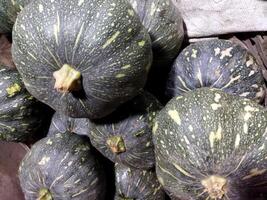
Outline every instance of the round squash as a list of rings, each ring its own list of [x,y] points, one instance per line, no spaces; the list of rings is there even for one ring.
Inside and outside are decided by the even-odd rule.
[[[12,32],[12,28],[14,24],[18,13],[22,10],[24,6],[28,4],[31,0],[1,0],[0,3],[0,33],[10,33]]]
[[[156,161],[156,170],[158,179],[171,196],[178,199],[189,200],[219,199],[224,200],[234,199],[235,200],[241,200],[254,199],[249,196],[253,190],[259,189],[266,184],[267,176],[267,172],[266,168],[267,164],[267,111],[261,106],[254,101],[225,93],[218,89],[202,88],[187,93],[183,96],[175,97],[161,110],[156,119],[153,128],[153,139],[155,147]]]
[[[155,171],[151,170],[149,171],[145,170],[133,169],[117,163],[115,165],[116,187],[116,191],[115,200],[164,200],[165,198],[165,194],[162,187],[158,181],[156,175]]]
[[[121,104],[136,96],[143,87],[151,64],[152,54],[150,37],[130,5],[126,0],[107,0],[75,1],[64,0],[58,1],[36,0],[23,9],[16,22],[13,34],[12,54],[16,65],[23,78],[27,88],[32,95],[41,101],[49,105],[54,109],[68,116],[76,118],[101,118],[111,113]]]
[[[45,138],[44,138],[33,145],[30,151],[27,153],[20,166],[19,175],[20,183],[26,200],[34,200],[38,199],[43,200],[55,200],[59,199],[70,200],[83,200],[87,199],[98,200],[104,199],[105,189],[105,179],[102,168],[90,151],[90,144],[88,138],[70,133],[66,134],[58,133]]]
[[[171,70],[169,80],[168,89],[170,96],[178,96],[186,92],[202,87],[209,87],[221,89],[227,93],[233,94],[252,99],[258,102],[263,100],[265,93],[264,79],[260,67],[256,62],[255,58],[245,49],[239,45],[232,43],[231,41],[215,39],[216,40],[211,40],[194,43],[185,48],[177,58]]]
[[[89,135],[92,145],[106,157],[112,161],[124,164],[124,165],[136,168],[147,169],[153,167],[155,162],[154,153],[154,149],[152,141],[152,122],[158,111],[161,107],[158,101],[153,96],[147,93],[138,96],[131,101],[125,104],[112,114],[104,119],[93,121],[90,128],[90,135]]]
[[[90,133],[90,124],[89,119],[85,118],[72,118],[62,114],[58,112],[57,112],[53,115],[52,120],[49,129],[48,135],[54,134],[59,132],[62,133],[70,132],[73,133],[80,135],[84,135],[88,136]]]
[[[42,116],[40,113],[40,106],[36,99],[35,99],[27,92],[19,74],[17,71],[12,70],[0,65],[0,114],[0,140],[12,142],[25,142],[29,140],[40,126],[42,121]]]
[[[140,18],[142,23],[148,31],[150,35],[152,42],[152,46],[154,61],[157,65],[161,64],[161,67],[166,67],[164,64],[172,62],[174,58],[178,55],[184,36],[183,21],[181,16],[179,12],[171,0],[128,0]]]

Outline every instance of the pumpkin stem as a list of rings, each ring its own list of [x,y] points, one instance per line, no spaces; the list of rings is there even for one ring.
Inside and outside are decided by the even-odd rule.
[[[123,138],[120,136],[113,136],[111,137],[107,140],[107,144],[111,150],[112,152],[117,154],[125,152],[126,150],[125,144]]]
[[[208,193],[210,198],[213,199],[222,199],[225,194],[226,194],[227,186],[227,180],[221,176],[213,175],[201,181],[201,183],[205,188],[204,192],[206,192]]]
[[[48,189],[44,188],[42,188],[39,192],[39,196],[37,200],[53,200],[53,199],[52,195]]]
[[[57,91],[64,93],[75,91],[77,91],[81,89],[81,74],[80,72],[75,70],[71,65],[65,64],[64,64],[60,70],[54,72],[53,75],[56,81],[54,87]]]

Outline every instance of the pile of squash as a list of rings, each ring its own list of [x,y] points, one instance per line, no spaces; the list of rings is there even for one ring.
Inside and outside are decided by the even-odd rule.
[[[31,148],[22,161],[18,172],[21,186],[26,200],[102,200],[161,200],[170,198],[174,200],[237,200],[255,199],[251,196],[256,190],[259,195],[267,193],[267,112],[261,104],[265,95],[265,84],[261,69],[254,57],[244,48],[228,40],[213,39],[182,46],[184,35],[183,21],[177,9],[169,0],[0,0],[0,34],[12,34],[12,58],[16,66],[15,70],[7,66],[0,66],[0,101],[0,139],[4,141],[31,143],[49,117],[48,106],[55,111],[45,136],[32,144]],[[111,160],[113,166],[109,169],[102,164],[105,159]],[[105,193],[114,187],[115,192]],[[114,171],[114,177],[110,176],[111,171]]]

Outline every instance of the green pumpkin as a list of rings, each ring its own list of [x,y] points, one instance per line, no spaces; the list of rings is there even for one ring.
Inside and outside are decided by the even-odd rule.
[[[20,166],[19,175],[20,183],[26,200],[34,200],[38,199],[43,200],[83,200],[87,199],[98,200],[104,199],[105,191],[105,178],[103,174],[103,170],[101,166],[90,151],[90,143],[88,138],[67,132],[66,134],[58,133],[42,139],[33,145],[30,151],[27,153]]]
[[[107,0],[75,1],[64,0],[58,1],[36,0],[27,6],[19,15],[13,31],[13,37],[12,54],[16,65],[28,90],[34,97],[47,104],[57,111],[74,118],[88,118],[92,119],[104,117],[114,111],[118,106],[136,96],[143,87],[151,64],[152,54],[150,37],[130,5],[126,0]]]
[[[128,0],[140,18],[142,23],[148,31],[150,35],[152,42],[152,46],[154,57],[155,63],[160,64],[165,68],[164,63],[171,63],[178,54],[184,37],[183,21],[179,12],[171,0]]]
[[[0,65],[0,103],[1,101],[0,110],[0,140],[12,142],[25,142],[29,140],[40,126],[42,121],[42,116],[40,113],[40,106],[38,102],[27,92],[24,85],[18,72],[16,71]]]
[[[267,172],[266,168],[267,164],[267,111],[261,106],[254,101],[225,93],[218,89],[202,88],[187,93],[183,96],[175,97],[161,110],[156,119],[153,128],[153,139],[155,147],[156,161],[156,169],[158,180],[174,199],[197,200],[214,199],[229,200],[250,200],[254,190],[260,190],[262,186],[266,185],[267,176]]]
[[[156,175],[155,171],[151,170],[145,170],[133,169],[117,163],[115,165],[116,191],[115,200],[164,200],[165,198],[165,194],[162,187],[158,181]]]
[[[265,95],[265,88],[264,79],[261,71],[261,67],[257,64],[256,59],[245,49],[239,45],[232,42],[231,41],[215,39],[215,40],[202,41],[190,45],[181,52],[175,61],[170,72],[168,87],[168,93],[172,96],[178,96],[186,92],[202,87],[207,87],[218,88],[230,94],[234,94],[260,102],[262,101]]]
[[[117,111],[105,118],[99,120],[91,121],[90,131],[90,135],[89,135],[92,145],[106,157],[114,162],[121,163],[127,166],[142,169],[148,169],[153,167],[155,162],[154,153],[154,148],[152,140],[152,123],[157,112],[161,109],[161,105],[155,98],[155,97],[148,93],[142,93],[131,101],[121,106]]]
[[[48,135],[54,134],[59,132],[62,133],[70,132],[73,133],[80,135],[84,135],[88,136],[90,133],[90,123],[89,119],[85,118],[72,118],[57,112],[53,115],[49,129]]]
[[[12,32],[12,28],[14,24],[18,13],[22,10],[24,6],[28,4],[31,0],[0,0],[0,33],[10,33]]]

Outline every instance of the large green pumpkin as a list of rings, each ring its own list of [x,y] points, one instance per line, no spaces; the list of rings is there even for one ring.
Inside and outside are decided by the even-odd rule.
[[[40,112],[40,106],[36,99],[35,99],[27,92],[19,74],[17,71],[12,70],[0,65],[0,140],[18,142],[26,142],[32,137],[36,130],[40,127],[41,123],[42,116]]]
[[[136,97],[131,101],[123,105],[116,111],[107,117],[99,120],[92,121],[90,127],[90,134],[89,136],[93,146],[109,159],[114,162],[121,163],[127,166],[142,169],[148,169],[153,167],[155,163],[154,150],[152,139],[152,123],[157,113],[161,108],[161,106],[154,96],[148,93],[144,93]]]
[[[29,0],[0,0],[0,33],[10,33],[12,32],[12,28],[15,22],[17,15],[23,8],[26,5],[31,1]]]
[[[32,146],[31,150],[27,153],[20,166],[19,175],[20,183],[26,200],[34,200],[38,199],[43,200],[83,200],[87,199],[98,200],[104,199],[105,193],[105,178],[103,174],[103,169],[90,150],[90,143],[88,138],[68,132],[64,134],[60,133],[54,134],[39,141]]]
[[[177,58],[173,65],[170,73],[168,90],[171,96],[178,96],[186,92],[202,87],[207,87],[218,88],[228,93],[233,94],[252,99],[258,102],[263,100],[265,93],[265,88],[264,79],[261,70],[261,68],[257,63],[254,57],[244,48],[230,41],[215,39],[216,40],[211,40],[194,43],[185,48]]]
[[[166,63],[171,63],[178,54],[184,37],[183,21],[179,12],[171,0],[128,0],[140,18],[142,23],[148,31],[150,35],[152,42],[152,46],[155,64],[160,65],[158,64],[164,65],[160,67],[165,67]]]
[[[152,56],[151,42],[148,34],[130,5],[126,0],[99,0],[81,1],[57,0],[53,1],[37,0],[29,4],[18,16],[13,33],[13,40],[12,53],[16,65],[23,78],[27,88],[32,95],[41,101],[49,105],[55,110],[72,117],[100,118],[107,115],[113,111],[121,104],[136,96],[143,87],[151,64]]]
[[[153,131],[156,159],[156,166],[157,176],[160,182],[173,198],[188,200],[222,199],[223,200],[241,200],[254,199],[249,196],[256,190],[260,191],[261,186],[266,185],[267,177],[266,169],[267,163],[267,111],[255,102],[251,100],[228,94],[220,90],[216,89],[201,88],[187,93],[183,96],[175,97],[161,110],[156,119],[153,127]]]
[[[115,166],[116,188],[115,200],[164,200],[165,198],[165,194],[162,187],[158,181],[156,175],[155,171],[151,170],[143,170],[130,168],[120,164],[116,163]]]

